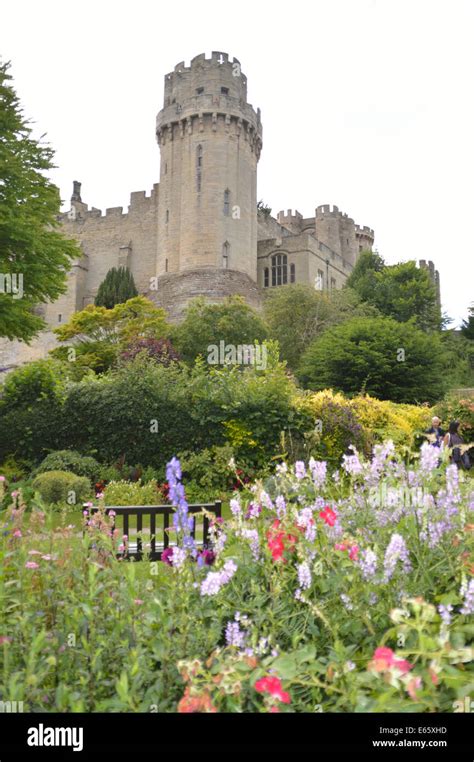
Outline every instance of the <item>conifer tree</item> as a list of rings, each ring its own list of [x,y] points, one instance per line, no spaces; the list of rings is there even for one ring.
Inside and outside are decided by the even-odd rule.
[[[114,268],[109,270],[105,278],[100,285],[95,300],[95,305],[105,307],[111,310],[115,305],[124,303],[130,299],[138,296],[138,294],[133,277],[129,269],[125,267]]]

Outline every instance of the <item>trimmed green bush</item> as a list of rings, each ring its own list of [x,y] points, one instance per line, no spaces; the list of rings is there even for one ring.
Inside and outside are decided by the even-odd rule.
[[[57,470],[58,471],[49,471],[38,475],[33,482],[33,488],[40,493],[41,498],[47,503],[51,504],[66,503],[79,506],[91,496],[91,488],[89,479],[69,472]]]
[[[71,472],[77,475],[86,477],[92,481],[99,477],[100,465],[94,458],[82,455],[78,452],[73,450],[59,450],[50,453],[41,463],[36,472],[38,474],[53,471],[64,471]]]
[[[116,481],[118,482],[112,482],[105,488],[104,495],[105,504],[110,506],[157,505],[163,503],[163,497],[159,491],[156,482],[152,481],[142,485],[138,482]]]

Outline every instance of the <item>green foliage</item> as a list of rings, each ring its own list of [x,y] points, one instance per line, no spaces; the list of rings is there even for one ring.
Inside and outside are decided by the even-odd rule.
[[[105,489],[104,494],[104,499],[105,505],[112,506],[121,506],[158,505],[163,503],[163,497],[158,489],[156,481],[151,481],[142,485],[138,482],[129,482],[123,481],[110,482]]]
[[[48,454],[37,469],[36,474],[52,471],[68,471],[80,476],[85,476],[92,482],[98,478],[100,470],[100,465],[94,458],[87,456],[82,456],[79,452],[71,450],[58,450]]]
[[[39,474],[33,481],[33,488],[39,492],[41,497],[46,503],[51,504],[67,503],[72,506],[80,506],[82,502],[88,499],[91,494],[90,480],[86,477],[80,476],[66,471],[56,470]]]
[[[37,305],[56,300],[66,289],[66,276],[72,260],[82,254],[76,242],[66,239],[58,230],[59,225],[60,197],[59,190],[47,176],[53,166],[53,151],[49,146],[33,139],[31,135],[32,130],[24,116],[17,96],[11,83],[8,63],[0,64],[0,273],[2,273],[0,286],[0,336],[30,341],[46,324],[35,310]],[[13,284],[3,283],[4,276],[13,277]],[[16,289],[16,295],[12,290],[12,284]]]
[[[403,262],[387,267],[379,255],[369,252],[362,252],[354,268],[346,283],[346,287],[353,288],[359,295],[361,299],[377,308],[382,314],[401,322],[414,321],[418,327],[424,330],[440,329],[441,319],[436,301],[436,291],[426,270],[417,267],[415,261]]]
[[[125,267],[121,267],[117,268],[113,267],[107,273],[105,278],[99,286],[95,301],[95,305],[110,309],[114,308],[117,304],[122,304],[133,298],[138,296],[138,292],[136,288],[133,276],[129,269]]]
[[[233,296],[217,304],[207,303],[205,299],[200,297],[191,301],[186,310],[185,317],[181,323],[173,329],[172,342],[185,361],[192,363],[199,355],[208,358],[210,345],[219,346],[220,342],[235,346],[246,344],[250,345],[257,341],[261,342],[267,338],[267,327],[258,313],[246,304],[243,298],[239,296]]]
[[[423,401],[434,402],[442,396],[446,383],[443,375],[445,360],[439,336],[435,334],[427,335],[409,323],[403,324],[389,318],[357,318],[329,330],[312,344],[303,357],[298,373],[299,378],[310,388],[316,390],[331,388],[351,394],[366,392],[381,399],[390,399],[397,402],[418,403]]]
[[[62,406],[67,393],[68,379],[68,367],[55,360],[39,360],[25,365],[8,374],[3,386],[0,402],[0,460],[10,455],[30,461],[37,461],[49,450],[56,449],[60,439]]]
[[[308,285],[294,284],[280,288],[270,289],[265,292],[264,313],[265,319],[269,327],[270,336],[279,343],[281,359],[287,362],[290,368],[295,370],[299,365],[303,353],[315,338],[321,336],[324,331],[333,326],[344,322],[354,317],[375,316],[379,313],[374,307],[363,303],[356,291],[348,288],[326,292],[318,291]]]
[[[451,330],[441,331],[441,339],[446,359],[445,375],[446,383],[448,389],[462,388],[474,388],[474,344],[464,333]]]
[[[152,302],[144,297],[137,296],[110,309],[101,306],[89,305],[82,311],[74,313],[69,322],[54,330],[60,342],[73,342],[76,357],[74,362],[69,364],[91,368],[98,373],[103,372],[114,366],[121,351],[131,342],[143,338],[161,338],[169,336],[170,327],[166,320],[166,314],[163,309],[155,307]],[[52,355],[64,360],[67,359],[67,349],[59,348],[51,351]]]
[[[465,338],[471,341],[474,340],[474,303],[469,309],[468,319],[463,321],[462,328],[461,326],[461,331],[464,337]]]

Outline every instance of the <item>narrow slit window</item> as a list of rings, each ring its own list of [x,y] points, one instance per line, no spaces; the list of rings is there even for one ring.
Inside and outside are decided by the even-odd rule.
[[[295,264],[291,264],[290,267],[290,281],[291,283],[295,283]]]
[[[202,180],[202,176],[203,154],[203,150],[201,145],[197,146],[196,159],[196,182],[197,192],[201,192]]]
[[[226,241],[223,245],[222,250],[222,266],[224,269],[228,269],[229,263],[230,250],[230,246],[229,242]]]
[[[264,269],[264,287],[267,288],[269,287],[269,268],[267,267],[265,268]]]
[[[230,210],[230,192],[227,188],[224,193],[224,214],[225,216],[229,216]]]

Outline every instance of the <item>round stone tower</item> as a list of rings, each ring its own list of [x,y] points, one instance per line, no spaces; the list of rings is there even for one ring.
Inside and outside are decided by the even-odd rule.
[[[181,62],[165,79],[164,106],[157,116],[156,133],[161,153],[159,196],[157,262],[158,300],[169,312],[172,318],[179,318],[188,300],[198,294],[204,294],[213,302],[233,293],[242,294],[248,302],[256,306],[260,303],[257,282],[257,244],[256,171],[262,145],[262,131],[260,112],[247,103],[247,82],[237,59],[229,60],[227,53],[213,52],[209,60],[203,54],[196,56],[188,68]]]

